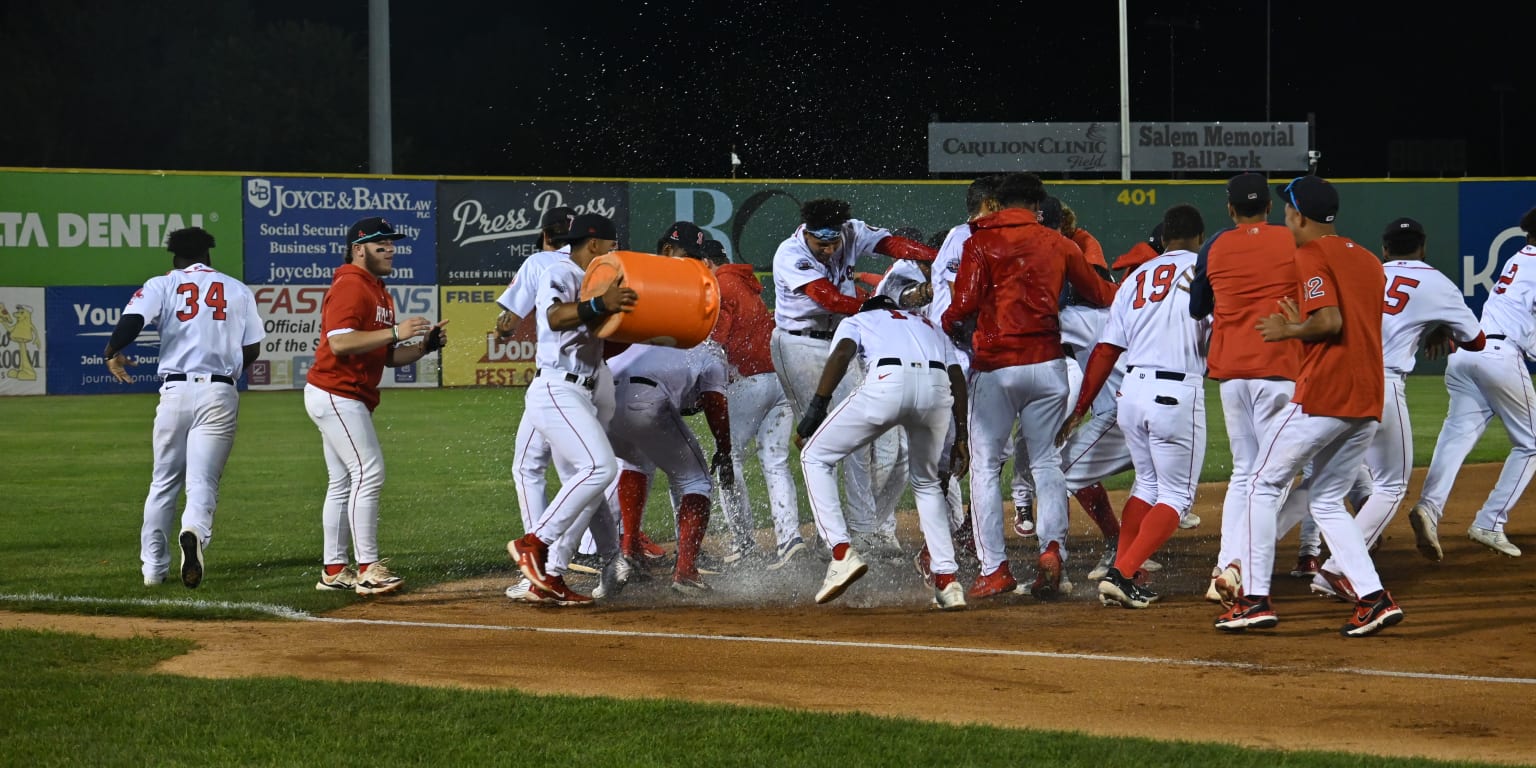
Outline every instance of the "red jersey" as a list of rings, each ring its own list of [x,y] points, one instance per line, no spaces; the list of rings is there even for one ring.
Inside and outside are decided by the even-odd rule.
[[[1063,357],[1058,316],[1063,285],[1070,283],[1087,305],[1105,308],[1112,303],[1117,286],[1099,276],[1086,261],[1080,248],[1065,236],[1040,224],[1035,214],[1025,209],[1008,208],[974,221],[972,236],[965,242],[954,285],[952,303],[940,319],[945,332],[953,332],[975,315],[977,325],[972,340],[972,368],[984,371],[1049,361]]]
[[[1302,347],[1298,340],[1265,344],[1256,326],[1261,319],[1279,311],[1278,302],[1281,297],[1298,298],[1294,237],[1286,226],[1266,223],[1251,223],[1224,230],[1211,239],[1203,251],[1203,270],[1197,265],[1196,278],[1205,275],[1214,303],[1212,309],[1212,333],[1208,358],[1209,378],[1220,380],[1239,379],[1273,379],[1296,380],[1301,363]]]
[[[1144,241],[1138,243],[1127,252],[1117,258],[1112,266],[1116,270],[1123,270],[1126,275],[1146,262],[1160,255],[1151,245]]]
[[[1382,297],[1385,291],[1385,275],[1379,259],[1367,249],[1344,237],[1333,235],[1314,239],[1296,250],[1295,259],[1301,297],[1300,307],[1304,317],[1324,307],[1337,307],[1343,319],[1339,335],[1321,342],[1303,342],[1304,354],[1293,400],[1309,415],[1342,418],[1381,418],[1384,393],[1382,335]]]
[[[715,273],[721,292],[720,314],[712,336],[724,349],[729,363],[744,377],[774,371],[770,350],[770,339],[775,324],[772,312],[767,307],[761,296],[763,287],[750,264],[731,263],[718,267]]]
[[[390,345],[354,355],[336,356],[331,349],[329,336],[338,331],[372,331],[390,328],[396,324],[393,299],[381,279],[355,263],[346,263],[335,271],[332,283],[321,304],[321,336],[314,363],[307,373],[307,382],[336,396],[362,401],[371,412],[377,407],[379,400],[378,386],[390,352]]]

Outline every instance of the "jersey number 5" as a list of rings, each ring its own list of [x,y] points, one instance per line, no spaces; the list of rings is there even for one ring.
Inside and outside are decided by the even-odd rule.
[[[1403,276],[1396,276],[1386,290],[1383,309],[1384,315],[1397,315],[1404,310],[1411,297],[1405,290],[1418,287],[1421,281]]]
[[[185,305],[176,312],[176,318],[183,322],[190,321],[200,313],[199,296],[199,286],[193,283],[184,283],[177,286],[175,291],[183,297]],[[206,295],[202,297],[202,304],[213,310],[213,319],[221,321],[226,319],[227,302],[224,296],[224,287],[221,281],[208,284]]]
[[[1133,302],[1133,309],[1140,309],[1150,302],[1160,302],[1167,296],[1172,287],[1176,271],[1174,265],[1164,264],[1152,271],[1152,290],[1150,294],[1146,294],[1145,287],[1148,272],[1138,272],[1136,276],[1136,297]]]

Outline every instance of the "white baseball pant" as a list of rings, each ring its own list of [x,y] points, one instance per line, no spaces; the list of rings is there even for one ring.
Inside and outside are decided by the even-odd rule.
[[[1203,378],[1191,375],[1178,380],[1157,377],[1158,371],[1138,369],[1127,374],[1121,386],[1117,417],[1124,431],[1135,469],[1135,476],[1131,494],[1151,505],[1164,504],[1176,510],[1182,520],[1192,507],[1206,448],[1206,429]]]
[[[534,425],[549,445],[559,473],[563,465],[571,471],[530,532],[550,546],[546,570],[553,575],[563,575],[584,531],[590,525],[607,489],[617,476],[617,462],[599,417],[594,392],[546,372],[535,378],[529,386],[524,405],[532,415]],[[617,535],[612,542],[604,540],[611,531],[599,521],[594,534],[598,552],[610,553],[618,551]]]
[[[798,423],[814,395],[830,351],[830,341],[794,335],[776,327],[772,334],[770,349],[777,375],[792,406],[794,419]],[[881,521],[877,520],[875,489],[872,482],[873,451],[866,447],[853,453],[842,465],[846,519],[849,527],[856,533],[874,533],[881,530]],[[834,406],[848,397],[865,375],[861,362],[855,359],[834,391],[831,401]]]
[[[1363,537],[1368,551],[1380,537],[1397,512],[1406,495],[1413,458],[1413,443],[1402,374],[1385,372],[1385,389],[1383,417],[1365,455],[1366,474],[1371,485],[1364,502],[1356,506],[1355,522]],[[1338,572],[1338,567],[1331,556],[1322,566],[1332,572]],[[1350,490],[1354,499],[1360,485],[1358,477],[1355,487]]]
[[[1495,414],[1501,419],[1512,446],[1496,484],[1475,516],[1475,527],[1498,531],[1503,530],[1511,508],[1518,502],[1536,470],[1536,394],[1522,354],[1509,341],[1489,339],[1482,353],[1459,351],[1449,356],[1444,380],[1450,395],[1448,414],[1441,429],[1419,500],[1438,523],[1459,469]]]
[[[385,479],[384,460],[370,412],[363,402],[335,395],[307,383],[304,396],[306,411],[321,433],[328,474],[328,484],[323,509],[323,563],[327,565],[346,564],[351,554],[357,563],[373,563],[379,559],[377,540],[380,492]]]
[[[1024,429],[1021,424],[1010,447],[1010,452],[1014,460],[1011,469],[1010,488],[1015,507],[1028,506],[1036,496],[1032,472],[1020,470],[1030,465]],[[1069,411],[1075,403],[1083,383],[1083,369],[1076,359],[1067,356],[1067,402]],[[1074,487],[1068,482],[1068,491],[1077,490],[1103,478],[1096,478]],[[1113,422],[1115,405],[1111,399],[1109,406],[1109,420]],[[1128,466],[1130,461],[1128,453],[1125,458]],[[1063,449],[1062,454],[1064,458],[1068,455]],[[1105,388],[1108,389],[1110,385],[1106,383]]]
[[[976,372],[972,378],[970,400],[971,500],[975,540],[983,574],[993,573],[1005,560],[1002,510],[1001,475],[1014,425],[1020,424],[1036,491],[1037,534],[1042,552],[1054,541],[1059,543],[1060,556],[1066,561],[1067,497],[1059,450],[1054,437],[1067,416],[1067,361],[1059,359],[1041,363]]]
[[[1233,562],[1241,562],[1245,569],[1248,565],[1245,554],[1249,527],[1247,516],[1249,497],[1261,459],[1260,446],[1261,440],[1276,429],[1275,419],[1287,410],[1294,392],[1294,382],[1285,380],[1255,379],[1233,379],[1220,382],[1219,392],[1232,461],[1232,472],[1223,502],[1220,545],[1215,567],[1218,571]]]
[[[733,448],[732,457],[736,483],[721,487],[720,501],[729,526],[738,538],[751,538],[755,526],[744,470],[748,446],[755,442],[757,456],[764,476],[777,543],[783,545],[799,535],[798,491],[789,464],[790,435],[793,428],[793,411],[776,372],[765,372],[733,381],[727,389]]]
[[[1240,531],[1239,549],[1244,575],[1244,592],[1253,595],[1269,595],[1274,562],[1279,514],[1297,474],[1308,461],[1314,462],[1308,505],[1340,569],[1361,596],[1382,588],[1361,534],[1343,501],[1357,474],[1367,448],[1377,429],[1377,420],[1369,418],[1346,419],[1307,415],[1294,403],[1277,419],[1274,431],[1267,433],[1261,444],[1260,459],[1248,497],[1246,531]]]
[[[1293,488],[1281,509],[1277,524],[1277,541],[1284,539],[1292,528],[1299,526],[1298,539],[1298,555],[1318,556],[1322,550],[1322,534],[1314,519],[1309,512],[1311,479],[1314,464],[1309,462],[1302,472],[1302,481]],[[1346,499],[1355,511],[1355,518],[1358,525],[1365,504],[1371,496],[1374,486],[1371,472],[1364,462],[1356,472],[1354,481],[1346,495]],[[1372,444],[1381,438],[1380,428]],[[1367,545],[1373,544],[1373,539],[1367,536]],[[1367,532],[1362,527],[1362,535]],[[1328,570],[1338,572],[1333,567]]]
[[[920,523],[935,573],[954,573],[957,569],[947,507],[939,482],[937,466],[949,425],[953,401],[947,373],[921,361],[881,367],[882,371],[900,372],[883,380],[867,381],[832,409],[825,421],[802,447],[801,458],[810,504],[820,537],[831,547],[851,540],[838,498],[835,466],[882,435],[898,427],[906,431],[910,449],[909,472]]]
[[[1073,493],[1131,468],[1133,463],[1132,455],[1118,420],[1119,399],[1117,395],[1122,387],[1124,371],[1116,366],[1093,401],[1091,418],[1070,436],[1062,448],[1063,468],[1068,492]]]
[[[169,541],[173,541],[180,530],[173,528],[176,505],[185,488],[186,500],[180,520],[181,528],[196,531],[204,547],[210,543],[222,472],[232,449],[237,426],[238,392],[235,386],[210,381],[206,376],[196,375],[184,381],[162,383],[152,432],[153,464],[151,484],[144,504],[141,534],[141,564],[145,577],[164,577],[170,566]]]

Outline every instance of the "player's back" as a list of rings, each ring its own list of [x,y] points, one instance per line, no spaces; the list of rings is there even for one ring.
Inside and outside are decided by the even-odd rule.
[[[1307,280],[1302,301],[1331,299],[1343,321],[1339,333],[1330,339],[1305,344],[1302,366],[1292,401],[1301,404],[1308,415],[1344,418],[1380,418],[1384,395],[1384,379],[1373,372],[1383,369],[1381,302],[1386,290],[1385,274],[1378,258],[1367,249],[1343,236],[1325,236],[1309,241],[1298,254],[1298,270]],[[1328,287],[1316,273],[1326,269],[1337,296],[1327,297]]]
[[[1382,330],[1383,362],[1386,370],[1405,375],[1413,370],[1416,351],[1423,335],[1429,327],[1443,323],[1451,326],[1455,338],[1468,341],[1479,332],[1477,319],[1466,305],[1460,290],[1444,275],[1427,263],[1417,260],[1396,260],[1383,265],[1386,287],[1383,305]]]
[[[1295,380],[1300,364],[1302,346],[1296,341],[1265,343],[1256,328],[1259,320],[1278,311],[1278,300],[1284,297],[1297,298],[1297,274],[1294,263],[1295,240],[1287,227],[1266,223],[1256,223],[1222,230],[1205,245],[1206,273],[1215,299],[1208,363],[1211,377],[1218,380],[1272,378]]]
[[[184,269],[171,271],[153,279],[130,302],[128,312],[147,299],[154,303],[141,305],[154,312],[145,319],[155,323],[160,332],[160,351],[159,372],[164,373],[214,373],[234,376],[240,372],[243,362],[242,346],[250,339],[264,335],[251,290],[240,281],[205,265],[195,264]],[[153,297],[142,295],[152,292],[160,295]]]
[[[1490,337],[1501,335],[1514,344],[1529,358],[1536,352],[1536,288],[1536,246],[1527,245],[1507,261],[1482,308],[1481,327]]]
[[[860,354],[871,371],[881,359],[892,358],[908,363],[938,362],[947,365],[954,362],[954,346],[923,314],[904,310],[888,310],[881,309],[862,312],[845,319],[838,332],[838,338],[851,338],[858,346]]]
[[[1209,321],[1192,319],[1189,314],[1190,286],[1198,255],[1188,250],[1171,250],[1146,262],[1125,278],[1106,321],[1102,341],[1126,349],[1121,361],[1128,368],[1147,368],[1203,377],[1206,369],[1205,349],[1210,326]]]

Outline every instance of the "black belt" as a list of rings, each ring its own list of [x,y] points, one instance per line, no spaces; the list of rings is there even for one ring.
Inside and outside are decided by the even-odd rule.
[[[565,381],[577,384],[589,390],[595,389],[596,377],[582,377],[572,373],[551,370],[551,373],[560,373]],[[536,376],[542,376],[544,371],[540,369],[536,371]]]
[[[876,367],[889,366],[893,365],[898,366],[906,364],[899,358],[882,358],[876,361]],[[936,361],[927,361],[927,367],[938,370],[944,370],[946,366],[942,362]],[[913,367],[918,367],[921,365],[915,362]]]
[[[792,335],[809,337],[814,339],[823,340],[831,340],[834,335],[832,331],[802,330],[788,330],[786,332]]]
[[[1159,370],[1154,372],[1155,378],[1164,380],[1179,381],[1184,381],[1188,376],[1183,373]],[[1134,371],[1137,366],[1130,366],[1126,368],[1128,373]]]
[[[628,378],[629,383],[638,384],[659,388],[658,382],[649,378],[635,376]]]
[[[1506,340],[1507,336],[1503,334],[1488,334],[1485,339],[1492,340]]]
[[[234,386],[235,382],[233,378],[229,376],[218,374],[214,374],[207,377],[213,382],[225,384]],[[182,373],[173,373],[165,376],[164,381],[171,382],[178,382],[187,381],[189,378],[188,374]]]

